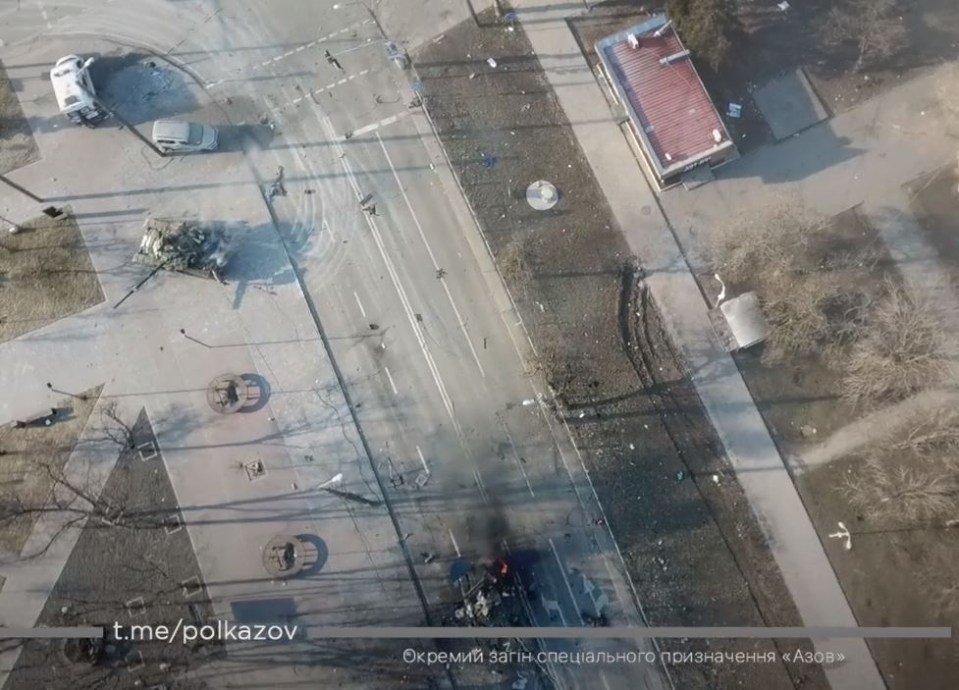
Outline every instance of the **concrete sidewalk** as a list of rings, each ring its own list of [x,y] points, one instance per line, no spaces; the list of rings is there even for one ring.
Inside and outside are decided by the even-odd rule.
[[[708,307],[684,259],[679,246],[639,166],[613,117],[565,20],[570,6],[566,3],[545,4],[532,0],[519,0],[517,14],[559,100],[632,251],[640,258],[647,272],[647,282],[675,343],[683,352],[694,385],[722,441],[738,479],[751,504],[805,626],[855,626],[857,622],[785,466],[733,360],[717,341],[707,318]],[[834,690],[866,690],[886,687],[864,640],[817,641],[816,648],[845,655],[845,663],[824,669]]]

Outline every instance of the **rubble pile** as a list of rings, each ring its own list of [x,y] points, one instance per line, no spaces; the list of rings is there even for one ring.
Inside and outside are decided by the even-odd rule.
[[[173,221],[148,218],[144,225],[144,234],[134,260],[141,264],[173,271],[185,272],[221,280],[220,273],[227,263],[229,255],[227,236],[223,226],[215,223],[203,225],[193,221]]]

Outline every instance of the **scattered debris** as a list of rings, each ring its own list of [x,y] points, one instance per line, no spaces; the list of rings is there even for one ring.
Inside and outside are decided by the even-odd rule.
[[[728,105],[727,116],[737,119],[741,117],[742,113],[742,104],[730,102]]]
[[[676,473],[676,481],[682,481],[685,479],[686,475],[685,471],[681,470],[680,471]]]
[[[333,56],[329,50],[326,50],[324,55],[326,58],[328,63],[333,66],[340,71],[344,71],[342,65],[335,56]]]
[[[440,268],[436,269],[436,278],[439,279],[443,279],[447,274],[446,270],[443,268]]]
[[[848,551],[852,549],[851,538],[851,534],[845,524],[840,520],[837,524],[840,530],[840,531],[827,535],[829,538],[840,539],[844,539],[844,548]]]
[[[495,59],[491,57],[487,59],[487,63],[490,67],[495,69],[497,67],[497,63]]]

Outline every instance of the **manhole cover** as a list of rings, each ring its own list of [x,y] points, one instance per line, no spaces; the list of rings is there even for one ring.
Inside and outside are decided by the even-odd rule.
[[[554,207],[558,201],[559,197],[559,192],[553,184],[547,181],[541,180],[533,183],[528,187],[526,194],[527,201],[532,208],[542,211],[548,210]]]
[[[233,374],[222,374],[214,379],[209,385],[207,391],[207,400],[212,409],[222,414],[231,414],[236,412],[246,404],[248,395],[248,385],[240,376]]]

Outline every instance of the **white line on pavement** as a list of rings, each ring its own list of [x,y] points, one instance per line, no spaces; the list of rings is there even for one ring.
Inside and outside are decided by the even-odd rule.
[[[500,425],[509,442],[514,460],[518,466],[523,476],[530,494],[534,498],[536,497],[530,482],[521,457],[520,457],[514,440],[505,421],[501,419],[500,421]]]
[[[551,621],[553,613],[557,614],[563,626],[567,627],[567,623],[560,606],[557,600],[549,599],[541,597],[543,607]]]
[[[453,533],[451,529],[448,529],[449,534],[457,556],[458,558],[462,556],[460,549]]]
[[[307,49],[312,48],[319,44],[327,41],[347,32],[353,31],[362,26],[372,22],[372,18],[366,20],[331,33],[290,50],[282,54],[263,61],[249,68],[245,68],[247,71],[261,69],[272,65],[281,60]],[[205,83],[206,88],[211,88],[222,84],[229,79],[220,79]],[[236,74],[242,71],[241,69],[231,70],[230,74]],[[357,47],[365,47],[371,39],[367,39],[367,42]]]
[[[605,689],[606,690],[611,690],[611,689],[605,676],[603,672],[601,670],[599,673],[601,681]]]
[[[420,347],[449,416],[453,427],[458,437],[463,438],[462,430],[454,413],[452,402],[434,359],[419,327],[411,305],[394,266],[387,252],[378,228],[371,214],[364,214],[366,221],[402,304],[405,313]],[[343,149],[336,140],[330,117],[323,117],[322,121],[328,137],[341,161],[357,200],[363,199],[363,195],[348,159],[343,154]]]
[[[567,577],[564,565],[561,560],[552,538],[549,538],[548,540],[559,570],[565,584],[571,600],[571,602],[576,609],[579,620],[582,625],[585,625],[585,622],[580,611],[570,583]]]
[[[47,30],[52,30],[53,26],[49,18],[47,11],[44,6],[43,3],[38,1],[36,4],[45,23]],[[18,5],[19,8],[19,2]]]
[[[386,147],[377,132],[376,137],[387,161],[391,171],[420,235],[435,270],[439,271],[441,268],[437,262],[418,217],[415,212]],[[440,282],[443,287],[476,364],[481,375],[485,378],[485,372],[470,338],[465,323],[456,306],[445,278],[440,277]]]
[[[410,114],[406,111],[390,116],[379,121],[362,127],[352,132],[352,137],[358,137],[375,131],[383,127],[388,126],[397,122],[405,116]]]
[[[419,446],[417,444],[416,450],[426,473],[426,474],[430,475],[430,470],[428,466],[424,456]]]
[[[318,88],[309,90],[313,96],[331,90],[337,86],[365,75],[369,73],[371,69],[364,69],[337,82]]]
[[[366,318],[366,313],[359,296],[355,290],[354,292],[354,296],[360,311],[364,319]]]
[[[384,366],[384,371],[388,379],[394,394],[398,396],[398,390],[396,386],[393,378],[390,371],[389,371],[388,367]]]
[[[474,470],[474,478],[482,498],[483,498],[484,502],[489,503],[489,498],[484,484],[481,476],[478,470]]]
[[[367,37],[366,41],[359,45],[353,47],[338,51],[334,55],[338,57],[342,55],[348,53],[368,47],[373,44],[373,37]]]

